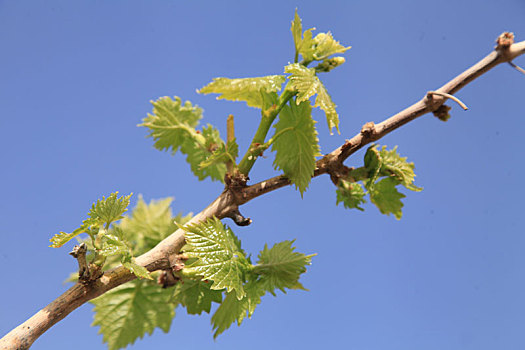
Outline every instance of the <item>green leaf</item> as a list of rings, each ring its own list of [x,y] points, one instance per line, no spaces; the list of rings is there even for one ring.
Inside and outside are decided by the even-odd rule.
[[[313,55],[312,55],[315,60],[322,60],[327,58],[332,55],[345,52],[351,48],[342,46],[339,42],[335,40],[330,32],[326,33],[321,33],[317,34],[313,41],[314,41],[314,47],[315,47]]]
[[[296,58],[298,54],[302,44],[302,22],[298,14],[297,9],[295,11],[294,20],[292,21],[291,28],[292,36],[293,36],[296,53]],[[294,61],[297,62],[297,59]]]
[[[123,256],[131,254],[131,248],[120,238],[115,235],[111,234],[105,234],[104,237],[104,241],[102,247],[98,252],[98,253],[107,257],[116,255]]]
[[[223,143],[221,147],[214,152],[204,161],[200,163],[200,167],[203,168],[210,167],[208,166],[219,164],[225,164],[230,160],[234,165],[236,159],[238,155],[238,146],[235,140],[228,141],[227,147]]]
[[[214,217],[209,219],[205,222],[185,226],[186,236],[186,246],[183,248],[186,255],[190,258],[198,258],[195,262],[188,265],[184,269],[187,273],[199,275],[204,279],[210,280],[214,282],[210,288],[214,290],[220,290],[226,288],[228,292],[235,291],[237,298],[241,299],[245,296],[245,292],[243,288],[244,279],[244,275],[248,268],[249,264],[243,252],[240,248],[240,243],[229,227],[224,226],[220,220]]]
[[[339,119],[338,114],[336,110],[336,106],[328,92],[321,82],[318,88],[317,96],[314,107],[320,107],[325,113],[329,130],[332,135],[332,129],[335,128],[339,134]]]
[[[305,65],[306,64],[314,60],[322,60],[327,58],[332,55],[345,52],[352,47],[345,47],[335,40],[330,32],[326,33],[320,33],[315,36],[315,38],[312,38],[312,30],[315,28],[309,29],[302,33],[302,22],[296,9],[294,19],[291,28],[295,46],[296,54],[295,62],[297,62],[297,57],[299,53],[302,55]]]
[[[400,199],[406,196],[397,191],[396,187],[399,183],[399,181],[392,177],[388,177],[383,179],[376,183],[370,191],[370,196],[371,202],[375,204],[379,209],[381,213],[389,215],[392,213],[398,220],[402,218],[402,210],[403,204]]]
[[[170,205],[174,199],[170,197],[163,199],[150,201],[149,204],[144,201],[142,196],[139,196],[137,203],[130,216],[123,219],[119,224],[120,229],[126,233],[126,238],[133,243],[133,253],[137,255],[141,254],[149,250],[155,246],[161,241],[175,231],[177,227],[174,222],[174,219]]]
[[[319,85],[322,84],[318,78],[315,73],[315,69],[306,67],[298,63],[294,63],[286,66],[285,69],[285,73],[289,73],[292,75],[289,77],[290,83],[290,87],[298,92],[296,102],[298,104],[309,99],[318,92]]]
[[[62,230],[59,234],[55,234],[50,240],[51,244],[50,247],[57,248],[61,247],[70,240],[75,237],[82,233],[94,233],[98,232],[98,228],[99,224],[98,220],[92,218],[88,218],[82,222],[81,226],[70,233],[62,232]]]
[[[163,97],[152,103],[154,107],[153,114],[149,114],[139,126],[144,126],[149,128],[150,132],[149,136],[155,139],[154,147],[160,150],[170,150],[175,154],[178,150],[187,155],[186,161],[190,164],[192,172],[201,180],[209,176],[214,180],[223,181],[226,168],[223,164],[216,164],[201,170],[200,163],[204,161],[211,156],[213,152],[221,147],[224,143],[220,137],[218,130],[209,125],[203,128],[202,132],[195,129],[202,116],[202,110],[196,106],[192,106],[188,100],[182,105],[181,99],[175,96],[175,101],[168,97]]]
[[[225,298],[214,314],[211,319],[212,324],[215,331],[214,338],[225,331],[227,329],[236,321],[239,326],[246,316],[251,317],[257,305],[261,302],[261,297],[266,293],[259,282],[251,281],[245,285],[246,296],[239,300],[234,293],[227,293]]]
[[[82,233],[87,233],[93,237],[97,234],[100,226],[104,225],[109,226],[112,222],[123,218],[122,214],[127,211],[127,207],[132,194],[118,198],[118,192],[113,192],[107,199],[103,197],[93,204],[91,209],[88,214],[89,218],[83,221],[81,226],[70,233],[62,232],[53,236],[50,240],[51,244],[50,247],[57,248],[62,246],[70,240]]]
[[[174,100],[169,97],[162,97],[155,101],[150,101],[153,105],[153,114],[149,114],[139,126],[143,126],[148,128],[150,132],[149,136],[155,138],[154,147],[160,150],[170,150],[175,153],[188,138],[199,138],[195,129],[202,117],[202,110],[197,106],[192,106],[191,102],[187,101],[183,105],[181,99],[177,96]]]
[[[205,162],[216,151],[224,147],[224,143],[220,137],[219,131],[209,124],[202,129],[202,133],[199,133],[200,138],[187,138],[181,148],[182,153],[188,154],[186,160],[190,165],[192,172],[201,180],[202,180],[209,176],[213,180],[223,181],[226,170],[225,164],[221,163],[213,163],[206,167],[201,167],[201,164]]]
[[[305,289],[299,281],[300,275],[306,271],[306,266],[310,264],[312,255],[308,255],[293,251],[296,249],[292,245],[294,241],[284,241],[276,244],[269,250],[266,244],[264,248],[259,254],[257,264],[252,271],[260,276],[259,282],[262,288],[275,296],[275,289],[279,289],[286,294],[285,288],[292,289]]]
[[[134,258],[132,257],[127,257],[129,258],[122,262],[122,265],[126,268],[136,276],[140,278],[146,279],[153,280],[153,278],[147,269],[137,264],[136,263]]]
[[[285,76],[279,75],[271,75],[262,77],[233,79],[225,78],[214,78],[213,81],[198,91],[199,93],[206,94],[212,93],[221,94],[216,99],[224,99],[232,101],[245,101],[250,107],[263,108],[263,103],[261,95],[261,90],[267,92],[275,92],[280,90],[285,80]]]
[[[91,218],[96,219],[101,223],[104,223],[108,225],[113,222],[119,220],[123,218],[122,214],[127,211],[127,208],[129,205],[132,194],[118,198],[118,192],[113,192],[107,199],[103,196],[101,200],[99,199],[95,204],[94,202],[91,209],[88,214]]]
[[[382,159],[380,154],[377,149],[376,145],[371,145],[367,150],[364,157],[364,164],[369,173],[368,177],[368,181],[365,181],[365,185],[369,191],[375,184],[376,180],[379,178],[382,165]]]
[[[185,279],[176,284],[173,296],[173,301],[186,307],[188,314],[200,314],[203,312],[210,313],[212,302],[218,303],[222,303],[222,291],[214,290],[210,289],[211,283],[207,283],[201,280]]]
[[[364,190],[361,184],[347,181],[340,179],[336,192],[337,196],[337,200],[336,204],[343,203],[344,207],[350,209],[355,208],[359,210],[364,211],[364,209],[359,205],[366,203],[364,198],[365,194]]]
[[[379,153],[382,161],[381,172],[393,175],[400,183],[408,189],[415,191],[421,191],[422,187],[418,187],[413,184],[415,176],[414,169],[415,165],[406,161],[408,159],[405,157],[401,157],[397,152],[397,146],[390,150],[386,150],[386,146],[383,146]]]
[[[99,333],[103,333],[103,341],[107,343],[109,350],[120,349],[134,343],[137,338],[141,338],[147,333],[151,335],[155,328],[161,328],[165,333],[169,331],[172,320],[175,314],[175,304],[171,301],[172,289],[163,289],[159,286],[139,280],[135,280],[107,292],[90,302],[95,305],[95,314],[93,326],[100,326]]]
[[[278,122],[275,126],[275,134],[273,138],[272,150],[276,152],[274,163],[275,169],[281,169],[288,178],[296,187],[303,194],[310,182],[315,170],[315,158],[320,152],[315,124],[311,116],[311,108],[307,101],[297,105],[292,102],[288,105],[285,105],[281,111]]]
[[[338,132],[339,119],[338,114],[336,111],[336,106],[332,100],[325,87],[317,76],[314,68],[308,68],[303,65],[296,63],[285,66],[285,72],[291,74],[290,78],[290,88],[297,91],[297,104],[310,99],[313,95],[317,94],[314,107],[320,107],[325,113],[327,119],[327,123],[331,134],[334,126]]]

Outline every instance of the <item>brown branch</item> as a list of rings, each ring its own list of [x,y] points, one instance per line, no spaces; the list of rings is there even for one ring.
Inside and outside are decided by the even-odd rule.
[[[22,324],[14,329],[0,340],[0,349],[28,349],[39,336],[82,304],[136,277],[126,269],[120,266],[104,273],[99,279],[88,284],[77,283],[59,297]],[[351,155],[369,143],[377,140],[418,117],[441,108],[446,98],[437,95],[429,100],[426,96],[406,109],[378,124],[370,123],[365,124],[360,132],[341,146],[317,161],[314,177],[328,173],[337,177],[340,172],[345,170],[342,163]],[[239,206],[261,195],[290,184],[289,180],[283,175],[271,178],[248,187],[228,188],[204,210],[193,218],[191,222],[199,222],[214,216],[221,218],[233,215]],[[436,91],[451,95],[498,64],[508,62],[525,53],[525,41],[514,44],[512,33],[504,33],[498,39],[496,50]],[[161,242],[153,249],[137,258],[136,262],[150,271],[171,269],[170,263],[184,244],[184,232],[179,229]]]

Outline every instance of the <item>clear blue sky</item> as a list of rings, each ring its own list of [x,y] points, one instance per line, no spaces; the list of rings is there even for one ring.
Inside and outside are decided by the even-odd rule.
[[[135,126],[151,110],[150,99],[176,95],[200,105],[205,111],[205,120],[224,130],[226,114],[236,115],[238,140],[244,148],[255,128],[258,112],[243,105],[198,95],[195,91],[217,76],[242,77],[283,73],[283,66],[293,59],[293,45],[289,27],[296,6],[305,26],[332,32],[337,39],[353,47],[346,55],[347,63],[323,79],[341,113],[341,135],[329,136],[321,113],[317,114],[322,151],[327,153],[355,134],[365,122],[383,120],[447,81],[493,50],[495,38],[503,31],[513,31],[519,41],[525,39],[525,4],[524,0],[364,1],[0,1],[0,185],[2,196],[0,203],[2,286],[0,290],[0,332],[1,336],[66,290],[63,280],[76,266],[67,249],[48,249],[48,239],[57,231],[75,229],[95,199],[113,192],[142,194],[146,200],[175,195],[174,212],[199,212],[221,191],[220,183],[194,180],[183,158],[154,150],[145,130]],[[337,348],[361,350],[442,350],[525,349],[525,241],[523,225],[523,150],[525,77],[507,65],[499,66],[457,94],[471,108],[466,113],[453,104],[452,119],[444,124],[429,114],[379,141],[394,147],[416,164],[417,184],[426,188],[420,193],[407,193],[402,221],[382,215],[368,204],[365,213],[335,207],[335,191],[328,177],[316,178],[303,200],[292,188],[282,189],[245,205],[243,212],[255,221],[249,228],[234,228],[248,251],[255,253],[265,244],[296,238],[299,251],[318,254],[302,282],[310,291],[265,297],[252,319],[227,331],[213,342],[209,316],[193,317],[180,310],[168,335],[158,330],[130,348],[150,349],[156,346],[191,349],[290,349]],[[33,349],[97,349],[105,347],[92,322],[91,304],[83,305],[39,339]],[[261,180],[274,174],[271,155],[255,167],[252,180]],[[360,165],[363,154],[359,152],[347,165]],[[525,66],[525,57],[516,62]]]

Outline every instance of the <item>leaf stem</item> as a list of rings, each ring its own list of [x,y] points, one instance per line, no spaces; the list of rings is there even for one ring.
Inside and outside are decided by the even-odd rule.
[[[291,98],[297,93],[285,88],[285,89],[279,98],[279,102],[277,105],[273,105],[269,108],[261,112],[262,117],[260,123],[251,143],[249,148],[243,157],[239,164],[239,172],[247,177],[257,158],[261,153],[261,148],[259,146],[264,144],[269,130],[275,119],[282,109]]]
[[[227,118],[227,136],[226,153],[229,157],[231,159],[226,162],[227,171],[229,174],[233,174],[234,170],[235,159],[232,158],[228,151],[228,143],[235,140],[234,115],[230,114]]]

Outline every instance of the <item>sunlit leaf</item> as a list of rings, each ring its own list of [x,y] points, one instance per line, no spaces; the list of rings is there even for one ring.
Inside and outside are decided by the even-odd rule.
[[[224,226],[220,220],[216,218],[211,218],[205,222],[183,226],[186,231],[186,244],[184,248],[184,253],[190,258],[198,258],[195,262],[185,267],[185,271],[189,273],[193,273],[213,282],[210,288],[216,290],[227,289],[228,292],[235,291],[237,299],[241,299],[245,296],[245,292],[243,288],[244,278],[244,274],[248,267],[248,262],[242,250],[240,249],[238,240],[234,235],[230,228]]]
[[[337,205],[341,202],[343,203],[344,207],[350,209],[354,208],[363,211],[364,209],[359,205],[366,203],[364,198],[365,194],[364,190],[361,184],[344,180],[340,180],[336,191],[337,197]]]
[[[161,328],[165,333],[169,331],[172,320],[175,314],[175,304],[171,301],[172,289],[163,289],[158,285],[147,283],[141,280],[136,280],[113,289],[90,302],[95,305],[95,314],[93,326],[100,326],[99,333],[103,333],[103,341],[107,343],[109,350],[120,349],[134,343],[136,339],[141,338],[147,333],[151,335],[155,328]]]
[[[276,152],[274,163],[275,168],[282,170],[287,177],[303,195],[310,182],[315,170],[315,158],[320,152],[315,124],[311,116],[311,108],[308,102],[304,102],[298,105],[294,101],[282,108],[278,122],[275,126],[275,132],[272,150]]]
[[[272,75],[263,77],[231,79],[227,78],[214,78],[213,81],[198,91],[199,93],[206,94],[213,93],[220,94],[216,99],[224,99],[232,101],[245,101],[250,107],[263,108],[263,103],[261,95],[261,91],[270,92],[275,92],[280,90],[285,80],[285,76],[281,75]]]

